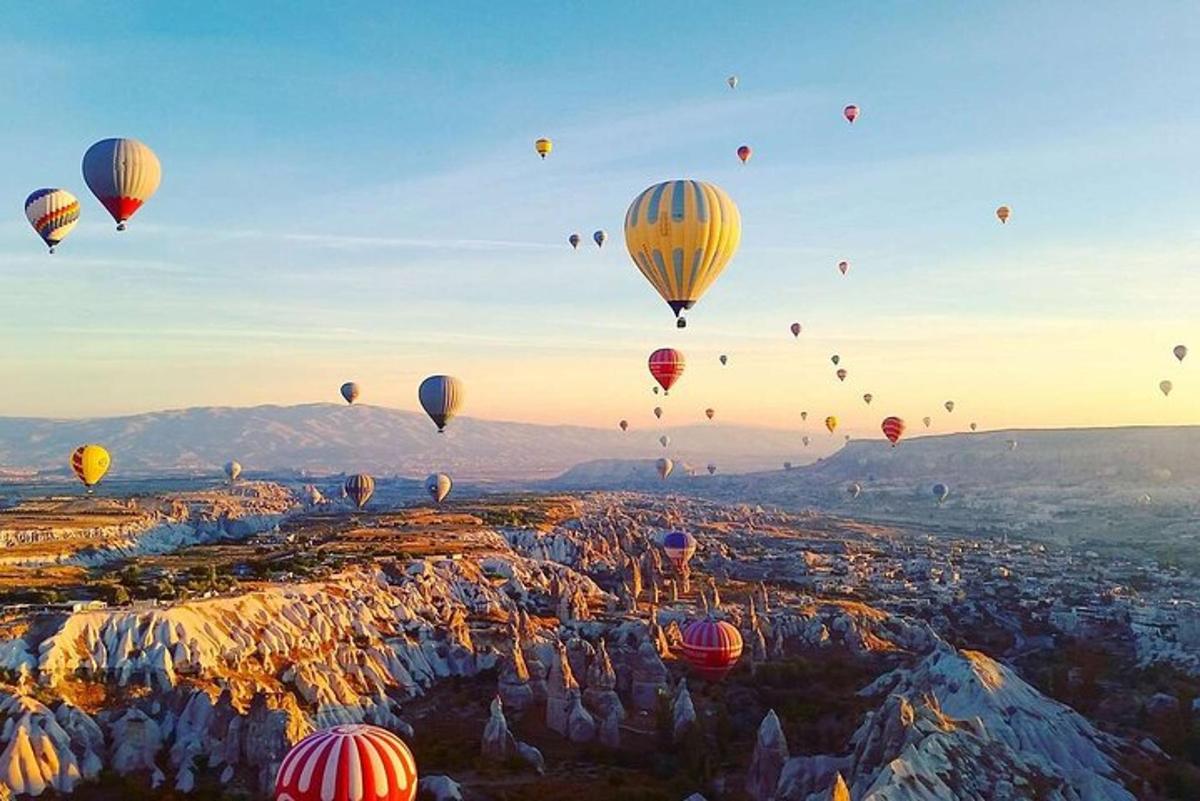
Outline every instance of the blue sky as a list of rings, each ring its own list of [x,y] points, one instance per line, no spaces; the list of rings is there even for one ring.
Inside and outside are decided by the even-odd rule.
[[[645,417],[654,403],[644,357],[660,345],[680,346],[691,362],[668,415],[682,424],[714,405],[721,419],[795,428],[799,409],[842,416],[850,432],[874,432],[883,413],[919,419],[953,396],[962,412],[938,427],[1194,422],[1200,383],[1169,356],[1178,341],[1200,345],[1196,320],[1200,148],[1200,10],[1190,3],[804,4],[683,3],[407,4],[385,11],[347,3],[74,3],[0,10],[0,102],[8,111],[0,142],[10,159],[1,181],[14,213],[0,221],[0,333],[9,345],[1,414],[95,415],[194,405],[334,400],[342,380],[359,380],[366,402],[416,409],[416,383],[429,372],[453,372],[468,382],[468,415],[603,425]],[[681,331],[626,256],[619,226],[630,199],[651,182],[694,177],[722,185],[742,209],[742,250]],[[120,236],[81,183],[78,160],[94,139],[133,135],[155,148],[163,163],[163,187]],[[54,257],[45,256],[19,210],[25,194],[43,185],[65,186],[84,198],[84,221]],[[570,251],[566,236],[607,228],[609,245]],[[827,357],[840,352],[852,377],[838,385]],[[555,139],[554,154],[542,163],[531,145],[539,135]],[[848,101],[864,109],[853,129],[839,115]],[[1005,228],[992,215],[1001,202],[1014,208]],[[733,156],[741,143],[755,148],[745,168]],[[1177,384],[1168,402],[1155,389],[1163,377]],[[798,343],[786,331],[793,319],[806,326]],[[845,279],[833,267],[843,257],[854,265]]]

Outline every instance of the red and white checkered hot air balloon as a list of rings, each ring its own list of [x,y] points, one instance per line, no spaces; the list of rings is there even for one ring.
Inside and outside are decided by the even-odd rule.
[[[274,801],[413,801],[417,792],[417,770],[411,751],[398,736],[382,728],[363,724],[348,724],[317,732],[303,739],[290,750],[283,760],[276,778]]]
[[[683,632],[683,654],[695,674],[704,679],[711,681],[717,681],[723,678],[736,664],[743,650],[743,642],[740,632],[730,623],[709,617],[689,624]]]
[[[894,447],[904,432],[905,428],[905,423],[901,418],[893,416],[889,416],[882,421],[881,428],[886,438],[891,442]]]
[[[664,394],[669,393],[670,389],[682,375],[685,367],[685,358],[681,352],[672,348],[660,348],[651,354],[648,361],[649,370],[655,379],[664,390]]]

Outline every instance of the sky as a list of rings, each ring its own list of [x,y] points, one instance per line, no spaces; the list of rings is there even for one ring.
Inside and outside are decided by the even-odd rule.
[[[0,334],[6,345],[0,415],[96,416],[192,406],[333,401],[343,380],[359,381],[364,402],[417,410],[416,387],[428,373],[457,374],[468,387],[464,414],[494,419],[610,426],[623,417],[641,423],[660,402],[672,423],[692,423],[714,406],[718,421],[793,429],[835,413],[848,433],[876,435],[882,416],[934,417],[934,429],[1194,423],[1200,410],[1200,362],[1177,364],[1170,348],[1191,341],[1200,360],[1200,184],[1200,9],[1192,3],[732,3],[680,2],[377,4],[314,2],[63,2],[0,8],[0,146],[9,158],[0,180],[12,213],[0,219]],[[651,183],[685,176],[721,185],[740,207],[742,247],[682,329],[627,256],[621,228],[628,202]],[[121,235],[81,181],[79,159],[95,139],[134,136],[154,148],[163,163],[163,186]],[[40,186],[67,187],[83,200],[83,221],[51,257],[22,216],[22,198]],[[682,349],[689,367],[669,400],[653,396],[645,357],[663,345]],[[545,162],[532,149],[541,135],[556,143]],[[850,377],[839,384],[828,357],[837,352]],[[840,117],[847,102],[863,109],[854,127]],[[589,242],[598,227],[610,234],[603,250]],[[1013,208],[1008,226],[993,216],[1001,203]],[[744,167],[734,153],[744,143],[755,153]],[[1175,382],[1170,399],[1157,391],[1162,378]],[[586,240],[576,252],[565,241],[573,231]]]

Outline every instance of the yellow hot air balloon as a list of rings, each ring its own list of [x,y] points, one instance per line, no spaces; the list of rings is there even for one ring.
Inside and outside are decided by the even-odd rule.
[[[110,468],[111,462],[110,456],[106,449],[96,444],[86,444],[77,448],[73,453],[71,459],[71,466],[74,473],[89,490],[101,480]]]
[[[547,138],[540,138],[535,141],[535,150],[543,160],[553,150],[553,144],[551,140]]]
[[[825,425],[829,432],[832,434],[838,425],[838,421],[837,417],[833,416],[828,416],[825,420]]]
[[[652,185],[636,197],[628,209],[624,229],[627,249],[638,268],[675,313],[679,328],[687,324],[680,314],[695,304],[718,277],[737,251],[741,235],[740,216],[736,205],[722,189],[709,183],[691,180],[675,180]]]

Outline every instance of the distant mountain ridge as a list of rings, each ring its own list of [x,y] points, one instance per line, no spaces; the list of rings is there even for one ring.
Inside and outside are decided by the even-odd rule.
[[[46,471],[63,471],[71,451],[83,442],[103,443],[114,456],[113,475],[216,471],[229,459],[237,459],[248,473],[289,471],[319,473],[358,472],[420,476],[435,470],[452,471],[458,478],[511,481],[553,476],[586,458],[653,459],[664,453],[702,463],[714,458],[733,469],[762,469],[797,451],[799,433],[725,425],[698,425],[675,428],[631,429],[625,432],[581,426],[549,425],[457,418],[442,436],[422,413],[365,405],[321,404],[287,406],[203,407],[91,419],[0,418],[0,467],[9,472],[30,468]],[[664,432],[671,436],[673,447],[665,452],[656,439]]]

